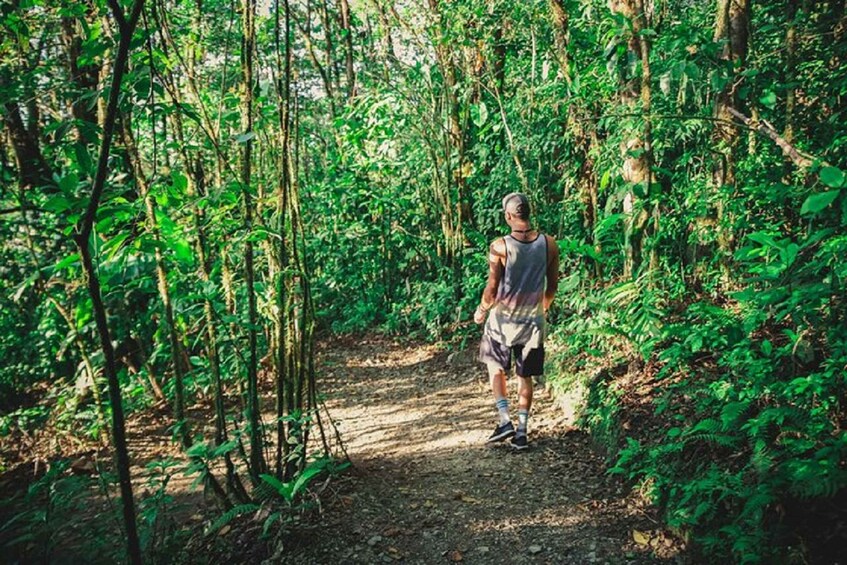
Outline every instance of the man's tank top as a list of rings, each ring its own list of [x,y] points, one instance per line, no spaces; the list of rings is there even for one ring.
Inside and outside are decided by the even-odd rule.
[[[522,242],[509,235],[504,238],[506,247],[506,260],[505,271],[500,282],[495,303],[488,316],[484,332],[496,341],[506,346],[523,345],[533,349],[543,344],[545,333],[545,319],[543,309],[543,298],[545,289],[547,265],[547,238],[541,233],[532,242]]]

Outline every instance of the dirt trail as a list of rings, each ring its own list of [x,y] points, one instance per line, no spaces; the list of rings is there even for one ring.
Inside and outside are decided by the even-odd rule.
[[[325,496],[325,519],[318,525],[295,536],[284,550],[285,563],[448,563],[683,563],[672,542],[657,529],[658,525],[617,480],[607,477],[601,457],[590,448],[587,436],[564,425],[561,415],[544,391],[538,392],[530,424],[531,449],[517,453],[506,444],[487,446],[483,443],[493,427],[495,415],[482,368],[474,363],[471,350],[449,356],[432,346],[401,345],[380,338],[371,342],[327,348],[320,354],[322,389],[343,436],[355,469],[339,482],[336,495]]]

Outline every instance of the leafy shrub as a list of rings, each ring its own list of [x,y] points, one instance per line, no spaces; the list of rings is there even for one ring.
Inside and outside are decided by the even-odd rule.
[[[844,304],[833,289],[845,280],[835,257],[847,252],[845,238],[825,229],[798,240],[764,232],[752,233],[737,257],[749,275],[749,286],[723,307],[706,302],[693,302],[673,321],[664,325],[651,357],[658,364],[651,399],[654,425],[621,440],[619,414],[635,410],[618,394],[614,380],[591,387],[582,421],[616,453],[611,471],[643,484],[654,502],[662,508],[670,526],[690,532],[707,556],[732,555],[740,562],[766,562],[784,555],[802,542],[783,526],[792,518],[781,515],[792,500],[830,499],[847,487],[847,434],[838,423],[844,419],[843,397],[847,388],[847,337]],[[615,305],[620,292],[611,294],[608,303]],[[628,299],[629,308],[641,301]]]

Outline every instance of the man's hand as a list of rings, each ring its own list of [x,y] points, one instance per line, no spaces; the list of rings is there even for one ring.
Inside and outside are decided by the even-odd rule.
[[[474,321],[476,324],[480,324],[484,323],[486,319],[487,311],[482,309],[479,305],[474,312]]]

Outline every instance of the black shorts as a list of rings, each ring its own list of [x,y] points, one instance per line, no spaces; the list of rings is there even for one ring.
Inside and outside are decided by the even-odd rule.
[[[523,345],[506,346],[498,342],[487,335],[483,335],[479,350],[479,361],[486,364],[489,368],[493,366],[501,368],[508,374],[511,368],[511,361],[514,354],[516,369],[516,374],[520,377],[526,377],[539,376],[543,374],[544,356],[543,344],[537,348],[525,349]]]

